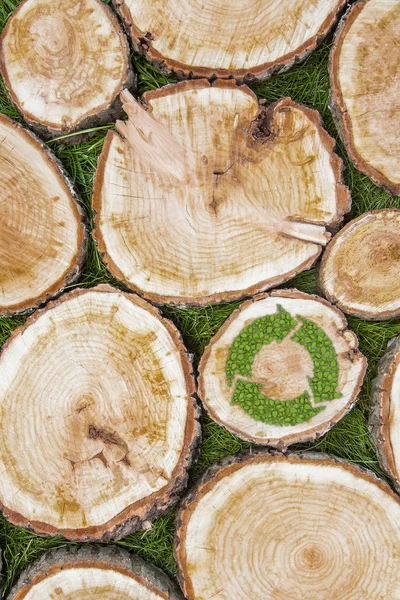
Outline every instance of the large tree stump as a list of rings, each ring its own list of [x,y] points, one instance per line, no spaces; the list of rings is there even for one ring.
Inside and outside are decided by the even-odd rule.
[[[68,547],[48,552],[26,570],[8,596],[7,600],[164,600],[185,600],[177,588],[161,570],[139,558],[115,546],[82,548],[77,551]]]
[[[257,78],[264,79],[274,73],[287,69],[296,62],[307,56],[326,35],[336,20],[338,14],[345,4],[345,0],[293,0],[289,3],[276,0],[255,0],[245,3],[241,0],[209,0],[202,4],[177,0],[160,0],[155,11],[153,0],[113,0],[131,35],[135,49],[143,53],[163,71],[173,70],[180,76],[212,77]]]
[[[354,333],[347,329],[347,323],[342,313],[317,296],[311,296],[295,290],[282,290],[260,295],[244,303],[232,314],[206,348],[199,367],[199,394],[211,417],[219,423],[246,440],[283,449],[290,444],[312,440],[326,432],[352,408],[358,395],[366,369],[366,359],[358,350],[358,341]]]
[[[382,320],[400,316],[400,210],[387,209],[368,212],[348,223],[331,241],[324,254],[320,271],[320,284],[325,296],[345,312],[363,319]]]
[[[24,310],[38,305],[78,279],[85,255],[85,231],[75,193],[55,157],[28,132],[19,125],[0,114],[0,315]]]
[[[144,94],[147,112],[127,92],[123,93],[124,106],[130,121],[117,124],[118,132],[108,132],[95,180],[93,205],[97,215],[94,235],[110,271],[130,287],[156,302],[199,304],[236,299],[279,284],[312,265],[331,236],[326,228],[336,227],[350,206],[349,190],[342,183],[342,162],[334,152],[334,142],[322,127],[319,114],[286,98],[269,107],[260,107],[255,95],[245,86],[238,87],[234,82],[217,81],[212,85],[204,80],[183,82]]]
[[[17,329],[3,350],[0,361],[0,500],[5,516],[15,524],[30,528],[41,534],[61,534],[71,539],[82,540],[119,538],[139,528],[144,521],[150,520],[173,505],[187,481],[187,472],[196,449],[200,431],[190,363],[175,327],[160,316],[156,310],[138,297],[121,293],[108,286],[100,286],[89,291],[77,290],[63,297],[29,319],[24,327]]]
[[[400,98],[399,93],[400,65],[400,48],[398,42],[400,35],[400,4],[398,0],[360,0],[351,7],[345,16],[339,29],[332,52],[330,69],[331,79],[331,104],[338,129],[348,152],[356,167],[365,173],[377,184],[386,187],[391,194],[400,195]]]
[[[195,490],[189,495],[177,520],[176,547],[181,585],[188,600],[215,598],[219,600],[303,600],[307,598],[314,600],[396,600],[400,587],[399,550],[400,542],[400,499],[375,476],[354,466],[319,454],[288,455],[249,454],[226,459],[208,471]]]
[[[129,67],[128,46],[126,38],[117,20],[108,7],[100,0],[24,0],[18,7],[7,23],[0,40],[0,70],[11,98],[26,120],[47,138],[102,124],[120,115],[121,105],[118,97],[122,89],[134,81]]]

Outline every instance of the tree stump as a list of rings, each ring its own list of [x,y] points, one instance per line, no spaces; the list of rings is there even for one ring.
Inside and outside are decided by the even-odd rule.
[[[56,159],[40,142],[18,124],[0,114],[0,295],[0,316],[34,307],[45,301],[49,296],[53,296],[78,279],[85,256],[85,231],[76,195]]]
[[[231,315],[208,345],[199,365],[199,394],[206,409],[214,420],[242,438],[260,444],[264,444],[283,449],[296,442],[310,441],[323,434],[342,418],[354,405],[366,371],[366,359],[358,350],[358,340],[354,333],[348,330],[344,315],[321,298],[293,290],[278,290],[268,295],[262,294],[244,303]]]
[[[6,600],[51,600],[56,598],[62,600],[185,600],[177,588],[161,570],[139,558],[115,546],[93,547],[82,548],[77,551],[68,547],[48,552],[25,571],[16,585]]]
[[[160,69],[167,72],[174,71],[178,76],[213,77],[232,77],[240,80],[254,78],[264,79],[277,72],[288,69],[293,64],[306,57],[326,35],[335,22],[339,13],[345,4],[345,0],[293,0],[289,3],[283,3],[276,0],[254,0],[246,4],[239,0],[208,0],[205,4],[189,3],[179,0],[160,0],[155,11],[152,0],[145,0],[139,3],[134,0],[113,0],[131,36],[135,49],[144,54]]]
[[[216,597],[220,600],[285,600],[303,600],[307,598],[314,600],[359,600],[396,599],[400,586],[400,576],[398,550],[400,542],[400,500],[387,486],[371,473],[321,454],[289,455],[248,454],[229,458],[209,470],[197,487],[188,497],[177,519],[176,549],[179,566],[181,585],[187,600]]]
[[[400,445],[399,441],[400,423],[400,335],[390,341],[384,355],[378,365],[377,376],[373,383],[370,422],[372,435],[377,447],[379,460],[382,467],[392,479],[397,491],[400,493]]]
[[[337,226],[350,206],[349,190],[342,183],[342,162],[334,152],[334,142],[322,127],[319,114],[286,98],[269,107],[260,106],[255,95],[245,86],[238,87],[234,82],[217,80],[213,85],[204,80],[191,80],[144,94],[147,112],[126,91],[122,95],[129,122],[117,123],[118,132],[108,132],[95,180],[93,206],[97,214],[95,236],[99,248],[110,271],[128,286],[156,303],[201,304],[236,299],[279,284],[312,265],[331,236],[327,229]]]
[[[138,297],[121,293],[108,286],[99,286],[88,291],[75,290],[32,316],[22,328],[17,329],[4,347],[0,360],[0,467],[2,474],[0,485],[0,501],[6,518],[15,524],[32,529],[40,534],[61,534],[70,539],[86,541],[96,539],[105,541],[125,536],[173,505],[187,481],[187,470],[191,464],[200,433],[191,366],[176,329],[151,306]],[[28,425],[21,427],[21,414]]]
[[[382,320],[400,316],[400,210],[386,209],[368,212],[348,223],[331,241],[324,254],[319,275],[322,291],[329,301],[335,304],[346,313],[368,320]]]
[[[391,194],[400,195],[400,103],[398,83],[400,76],[400,50],[398,42],[400,34],[400,5],[398,0],[360,0],[351,7],[341,23],[331,55],[330,73],[331,79],[331,106],[336,123],[349,155],[357,168],[366,174],[378,185],[384,186]]]
[[[0,70],[11,99],[26,120],[46,138],[54,137],[103,124],[120,115],[121,105],[118,97],[123,88],[133,83],[133,76],[129,66],[129,50],[126,38],[115,16],[101,0],[64,0],[57,2],[50,0],[24,0],[9,19],[0,39]]]

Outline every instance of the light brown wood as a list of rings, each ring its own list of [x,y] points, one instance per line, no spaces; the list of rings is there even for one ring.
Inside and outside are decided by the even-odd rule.
[[[239,298],[281,283],[313,264],[330,237],[329,229],[336,227],[350,207],[349,191],[342,182],[342,162],[334,152],[334,143],[322,126],[319,114],[286,98],[269,107],[261,106],[248,87],[220,80],[211,85],[204,79],[167,86],[144,95],[145,110],[126,92],[121,96],[130,121],[116,124],[120,135],[109,131],[100,160],[95,182],[93,204],[96,215],[95,239],[110,271],[127,285],[152,301],[185,304],[201,304]]]
[[[288,68],[294,63],[308,55],[326,35],[336,20],[338,14],[345,4],[345,0],[292,0],[288,3],[277,0],[206,0],[201,3],[178,0],[112,0],[121,15],[132,38],[135,49],[144,54],[164,71],[172,70],[180,76],[212,77],[259,78],[264,79],[274,73]]]
[[[12,15],[3,31],[0,41],[0,70],[11,99],[27,121],[46,137],[53,137],[102,124],[120,114],[121,107],[118,97],[123,88],[134,83],[129,64],[127,40],[115,16],[101,0],[64,0],[57,2],[50,0],[24,0]]]
[[[305,600],[397,600],[400,592],[400,578],[398,549],[400,544],[400,499],[375,476],[354,466],[319,454],[289,455],[290,456],[261,454],[230,457],[211,468],[186,500],[177,520],[176,548],[181,586],[188,600],[215,598],[219,600]]]
[[[127,295],[108,286],[99,286],[90,290],[76,290],[33,315],[22,328],[17,329],[4,347],[0,360],[0,500],[5,516],[12,522],[44,534],[62,533],[67,538],[80,540],[121,538],[172,506],[187,482],[187,470],[191,464],[200,434],[191,366],[176,329],[151,306],[135,295]]]
[[[365,319],[382,320],[400,316],[400,210],[387,209],[368,212],[348,223],[331,241],[324,254],[319,275],[321,287],[325,296],[346,313]]]
[[[77,549],[70,547],[66,547],[48,552],[39,560],[30,565],[23,573],[6,600],[172,600],[183,600],[183,596],[163,572],[138,557],[115,546],[102,547],[94,546]]]
[[[0,316],[34,307],[56,294],[79,277],[85,254],[85,231],[76,195],[55,157],[35,138],[18,124],[0,114]]]
[[[365,173],[377,184],[383,186],[394,195],[400,195],[400,100],[398,83],[400,78],[400,48],[398,42],[400,35],[400,0],[358,0],[349,10],[341,23],[331,55],[330,73],[331,77],[331,103],[337,126],[348,152],[356,167]]]
[[[206,409],[214,420],[242,438],[260,444],[269,445],[283,450],[291,444],[313,440],[326,432],[350,410],[356,401],[366,371],[367,361],[358,349],[358,340],[354,333],[347,329],[347,322],[343,314],[323,299],[294,290],[279,290],[268,295],[261,294],[241,305],[224,324],[207,347],[199,365],[199,395]]]

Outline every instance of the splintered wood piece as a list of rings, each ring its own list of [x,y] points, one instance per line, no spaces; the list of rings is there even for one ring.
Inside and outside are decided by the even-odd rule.
[[[123,88],[133,83],[133,75],[130,69],[128,43],[119,23],[109,8],[100,0],[63,0],[59,3],[52,0],[24,0],[9,19],[0,39],[0,69],[11,99],[26,120],[45,137],[49,138],[100,125],[120,115],[121,105],[118,97]]]
[[[31,565],[24,571],[19,580],[8,596],[6,600],[146,600],[184,600],[176,585],[172,583],[164,573],[154,566],[133,555],[115,546],[101,547],[85,547],[78,550],[66,547],[48,552],[42,558]]]
[[[134,47],[164,71],[174,71],[178,76],[213,77],[255,78],[264,79],[277,72],[288,69],[291,65],[306,57],[327,34],[335,22],[339,13],[345,4],[345,0],[292,0],[288,3],[277,0],[252,0],[248,3],[241,0],[209,0],[205,3],[189,2],[182,0],[158,0],[156,8],[153,0],[112,0],[121,15],[132,38]]]
[[[367,361],[358,350],[358,340],[354,333],[348,330],[344,315],[324,300],[295,290],[279,290],[268,295],[263,294],[242,304],[224,324],[205,350],[199,366],[199,394],[205,407],[213,419],[243,439],[283,449],[293,443],[310,441],[325,433],[347,413],[355,403],[365,374]]]
[[[76,196],[61,167],[46,147],[18,124],[0,114],[0,316],[34,307],[56,294],[79,277],[85,254],[85,231]]]
[[[113,131],[108,132],[95,179],[93,204],[96,215],[95,239],[110,271],[128,286],[153,301],[183,304],[201,304],[236,299],[279,284],[312,265],[330,238],[329,228],[336,227],[350,207],[349,190],[342,183],[342,162],[334,152],[334,143],[322,126],[319,114],[286,98],[269,107],[260,106],[255,95],[245,86],[238,87],[234,82],[219,80],[212,85],[204,79],[172,85],[144,94],[144,106],[124,91],[121,98],[130,120],[116,123],[119,134]]]
[[[382,320],[400,316],[400,210],[392,209],[370,211],[348,223],[331,241],[324,254],[319,275],[321,287],[325,296],[345,312],[363,319]]]
[[[3,349],[0,360],[0,502],[6,518],[15,524],[29,528],[41,534],[61,534],[70,539],[107,541],[125,536],[173,505],[187,481],[187,470],[191,464],[200,434],[191,365],[177,331],[170,321],[161,318],[157,310],[135,295],[124,294],[108,286],[99,286],[88,291],[75,290],[32,316],[23,327],[16,330]],[[21,426],[21,417],[30,426]]]
[[[396,600],[400,586],[399,554],[400,538],[400,500],[388,486],[371,473],[317,453],[299,456],[261,454],[230,457],[210,469],[186,500],[177,520],[176,548],[181,586],[188,600],[210,599],[227,600],[303,600],[307,598],[314,600]]]
[[[356,167],[370,177],[376,184],[384,187],[393,194],[400,195],[400,96],[399,91],[400,69],[400,47],[398,42],[400,35],[400,0],[360,0],[351,7],[341,23],[331,55],[330,71],[331,81],[331,106],[338,129],[348,152]]]

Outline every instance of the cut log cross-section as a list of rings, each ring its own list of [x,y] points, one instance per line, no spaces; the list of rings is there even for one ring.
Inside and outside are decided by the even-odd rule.
[[[400,70],[400,47],[398,42],[400,35],[400,0],[358,0],[347,12],[339,29],[332,52],[330,69],[331,77],[331,101],[333,112],[339,131],[349,154],[358,169],[364,172],[376,183],[396,195],[400,195],[400,96],[399,92]]]
[[[289,444],[311,440],[323,434],[347,413],[356,401],[366,369],[366,360],[358,350],[358,341],[354,333],[347,329],[347,323],[342,313],[317,296],[310,296],[294,289],[261,295],[243,304],[230,317],[206,348],[199,367],[199,395],[212,418],[244,439],[284,450]]]
[[[110,271],[131,288],[153,301],[186,304],[202,304],[239,298],[281,283],[313,264],[331,235],[326,229],[337,226],[350,205],[349,191],[342,183],[342,162],[334,152],[334,142],[323,128],[318,113],[285,98],[270,107],[260,107],[256,97],[247,87],[219,80],[212,85],[204,80],[184,82],[144,94],[147,112],[126,91],[122,95],[129,121],[116,123],[119,133],[108,132],[95,180],[93,205],[97,215],[94,235]]]
[[[390,488],[371,473],[319,454],[276,456],[261,453],[227,458],[209,470],[197,487],[188,497],[177,519],[176,548],[181,586],[187,599],[250,600],[397,600],[400,593],[399,547],[400,543],[400,499]]]
[[[42,558],[34,563],[21,575],[20,579],[8,596],[6,600],[174,600],[184,600],[182,594],[163,572],[136,556],[130,554],[118,547],[110,546],[106,548],[95,547],[82,548],[77,551],[69,548],[64,548],[46,553]]]
[[[275,0],[206,0],[202,3],[179,0],[158,0],[156,11],[153,0],[113,0],[130,33],[136,50],[143,53],[163,71],[173,70],[180,76],[212,77],[257,78],[263,79],[278,71],[287,69],[294,63],[307,56],[326,35],[336,20],[338,14],[345,4],[345,0],[291,0],[287,2]]]
[[[200,433],[191,367],[177,331],[173,325],[160,317],[156,310],[138,297],[121,293],[108,286],[100,286],[89,291],[75,290],[31,317],[25,326],[15,331],[3,350],[0,360],[0,500],[5,516],[13,523],[30,528],[41,534],[61,534],[71,539],[82,540],[120,538],[171,507],[187,481],[187,470],[190,466]],[[30,426],[21,428],[21,415]]]
[[[78,279],[85,255],[85,232],[81,213],[73,190],[53,155],[28,132],[18,125],[0,114],[0,315],[26,310],[39,304]]]
[[[121,106],[118,96],[123,88],[133,83],[133,77],[129,64],[127,40],[115,16],[101,0],[64,0],[57,2],[50,0],[24,0],[11,17],[2,34],[0,42],[0,70],[11,98],[26,120],[45,137],[52,137],[101,124],[120,114]]]

